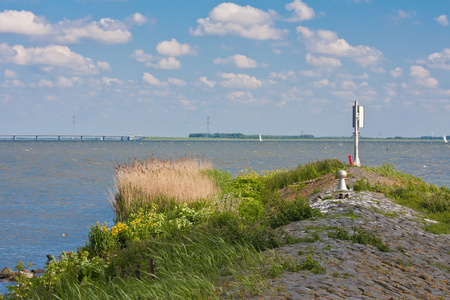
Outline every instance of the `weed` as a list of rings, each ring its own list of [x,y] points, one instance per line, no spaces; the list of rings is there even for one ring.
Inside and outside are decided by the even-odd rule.
[[[371,245],[377,247],[381,251],[386,252],[390,251],[388,247],[383,242],[380,238],[376,237],[373,232],[366,231],[359,227],[352,227],[354,234],[350,236],[345,229],[341,228],[336,228],[328,233],[328,237],[343,240],[350,240],[354,243]]]

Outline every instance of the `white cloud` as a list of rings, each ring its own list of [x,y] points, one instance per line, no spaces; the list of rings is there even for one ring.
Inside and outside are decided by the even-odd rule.
[[[410,75],[414,78],[415,78],[414,82],[428,88],[435,88],[439,86],[439,82],[434,78],[430,76],[430,71],[426,69],[421,66],[411,66],[410,71]]]
[[[109,78],[104,76],[103,78],[102,76],[102,82],[108,86],[112,86],[113,83],[122,83],[116,78]]]
[[[91,58],[86,58],[72,51],[66,46],[55,45],[44,47],[26,48],[21,45],[10,46],[6,44],[0,44],[0,63],[11,63],[19,65],[36,65],[58,67],[71,69],[74,73],[89,74],[95,74],[102,70],[109,70],[109,64],[105,62],[94,63]]]
[[[442,52],[438,53],[434,53],[428,56],[427,61],[427,66],[431,68],[441,69],[446,70],[450,70],[450,48],[445,48]]]
[[[0,85],[1,87],[10,88],[20,88],[25,87],[25,84],[19,80],[15,79],[11,80],[7,80]]]
[[[188,84],[183,80],[175,78],[168,78],[168,83],[173,84],[171,85],[181,86],[185,86]]]
[[[278,78],[282,80],[286,80],[291,77],[293,77],[295,76],[295,72],[291,70],[290,71],[278,72],[273,72],[268,75],[272,78]]]
[[[146,64],[149,66],[160,69],[176,70],[181,68],[181,62],[176,59],[173,57],[169,57],[167,58],[163,58],[159,60],[156,64],[148,63]]]
[[[197,54],[195,50],[191,48],[188,44],[183,44],[179,43],[176,39],[172,39],[171,41],[163,41],[159,43],[156,47],[157,52],[162,55],[171,56],[195,55]]]
[[[82,20],[72,21],[66,20],[55,25],[54,25],[56,33],[54,36],[54,40],[59,43],[70,44],[80,43],[86,40],[93,40],[101,43],[110,44],[126,43],[131,40],[131,34],[126,26],[123,22],[118,21],[108,18],[102,18],[99,22],[94,21]]]
[[[190,33],[196,36],[211,35],[235,35],[247,38],[261,40],[276,39],[274,40],[283,39],[287,33],[287,30],[281,30],[274,27],[274,21],[278,17],[276,12],[270,9],[268,12],[249,6],[242,6],[232,3],[221,3],[212,10],[207,18],[202,18],[197,20],[198,25],[195,30],[191,29]]]
[[[147,83],[151,85],[158,86],[166,86],[169,85],[165,82],[162,82],[158,79],[152,75],[146,72],[143,76],[143,80]]]
[[[51,87],[49,88],[53,87],[53,83],[51,81],[43,79],[41,79],[37,84],[38,87]]]
[[[439,86],[439,82],[434,78],[432,77],[428,77],[424,79],[418,79],[417,82],[422,85],[428,88],[437,88]]]
[[[136,49],[131,56],[133,58],[137,61],[142,62],[146,62],[153,61],[157,59],[156,57],[150,54],[146,54],[142,49]]]
[[[176,70],[181,68],[181,62],[176,59],[177,58],[171,57],[163,57],[163,58],[151,55],[152,54],[147,54],[141,49],[136,49],[131,56],[131,57],[140,62],[144,62],[147,66],[154,68],[161,69]]]
[[[199,81],[212,88],[216,85],[216,82],[214,81],[210,81],[206,79],[208,78],[204,77],[200,77],[199,80]]]
[[[321,57],[314,56],[307,52],[306,57],[306,62],[311,65],[315,66],[324,67],[338,67],[342,66],[342,64],[340,60],[335,58],[326,57],[320,56]]]
[[[350,89],[354,89],[356,88],[356,84],[351,80],[345,80],[342,84],[342,88],[346,90]]]
[[[297,33],[301,34],[302,39],[305,43],[309,51],[316,53],[326,54],[332,56],[349,58],[353,60],[358,64],[364,67],[377,64],[382,59],[383,55],[381,51],[375,48],[363,45],[353,46],[343,39],[339,38],[335,32],[324,30],[320,30],[314,31],[308,28],[301,26],[297,26]]]
[[[226,81],[221,81],[220,84],[225,87],[230,88],[243,88],[254,89],[258,88],[262,86],[262,81],[257,79],[254,77],[244,74],[224,73],[220,74],[222,78],[226,79]]]
[[[7,78],[18,78],[18,74],[15,72],[8,69],[7,68],[4,72],[4,77]]]
[[[73,81],[70,79],[63,76],[60,76],[56,84],[58,87],[65,88],[73,87]]]
[[[220,64],[227,65],[231,64],[239,68],[255,68],[258,66],[257,62],[250,58],[246,56],[238,54],[237,54],[235,55],[234,55],[224,59],[220,58],[216,58],[214,61],[215,64]]]
[[[139,25],[142,25],[149,22],[149,20],[143,15],[139,13],[134,13],[130,18],[133,22]]]
[[[394,68],[396,69],[390,71],[390,75],[395,78],[396,78],[402,75],[403,73],[403,72],[402,68],[398,67]]]
[[[316,88],[322,88],[330,85],[330,83],[328,79],[323,79],[319,81],[313,83],[313,86]]]
[[[438,17],[434,18],[434,20],[436,20],[440,25],[447,26],[449,25],[449,23],[446,15],[444,14],[445,15],[441,15]]]
[[[227,94],[227,98],[232,101],[247,104],[252,104],[257,102],[257,100],[253,97],[252,93],[248,92],[240,91],[237,91]]]
[[[31,12],[25,11],[5,10],[2,12],[0,12],[0,32],[7,33],[20,34],[36,36],[48,35],[53,33],[53,30],[51,26],[44,18],[36,16]]]
[[[55,24],[50,24],[44,17],[39,17],[28,11],[22,11],[6,10],[0,13],[0,32],[6,33],[21,34],[57,43],[68,44],[80,43],[86,40],[91,40],[107,44],[128,43],[131,39],[131,34],[128,30],[128,26],[125,22],[114,20],[110,18],[103,18],[98,21],[93,21],[87,18],[73,21],[65,19]],[[137,13],[132,16],[134,23],[141,24],[145,21],[145,17]]]
[[[313,19],[315,17],[315,13],[314,10],[305,3],[300,0],[295,0],[291,3],[285,4],[285,8],[289,11],[293,11],[293,16],[287,20],[290,22],[295,22],[309,20]]]
[[[411,19],[415,17],[416,13],[415,11],[409,12],[407,12],[403,10],[398,10],[393,14],[388,17],[397,25],[402,21],[407,19]]]
[[[421,66],[411,66],[410,69],[410,73],[412,77],[419,78],[427,78],[430,74],[429,70],[426,69]]]

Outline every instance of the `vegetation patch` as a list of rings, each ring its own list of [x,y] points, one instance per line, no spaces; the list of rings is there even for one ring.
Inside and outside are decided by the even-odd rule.
[[[435,220],[439,223],[424,225],[424,229],[436,234],[450,234],[450,189],[444,186],[440,187],[426,183],[413,175],[405,174],[395,171],[392,165],[388,164],[384,164],[379,167],[362,167],[367,171],[387,177],[391,180],[391,184],[381,184],[379,183],[371,185],[367,179],[360,179],[355,182],[354,187],[355,191],[365,190],[383,193],[400,205],[411,208],[423,214],[425,218]]]
[[[371,245],[377,247],[381,251],[386,252],[390,251],[389,247],[384,244],[381,238],[375,236],[374,232],[367,231],[359,227],[352,227],[353,231],[353,235],[349,235],[349,234],[345,229],[341,228],[336,228],[328,233],[328,237],[343,240],[349,240],[355,243],[366,245]]]
[[[298,260],[279,258],[272,249],[292,243],[321,241],[318,229],[305,238],[294,238],[278,229],[290,223],[322,216],[320,211],[311,208],[308,200],[302,196],[312,182],[319,182],[323,175],[331,178],[339,170],[346,167],[339,160],[326,160],[308,163],[288,171],[274,171],[258,173],[251,170],[245,170],[234,177],[228,172],[213,169],[207,160],[190,157],[184,157],[171,161],[151,157],[144,160],[132,160],[128,163],[117,165],[115,177],[116,189],[112,196],[116,216],[114,224],[95,224],[90,228],[86,244],[78,249],[76,253],[63,252],[59,259],[50,262],[44,276],[31,279],[21,276],[16,285],[10,286],[7,298],[14,299],[199,299],[242,298],[246,295],[255,295],[264,291],[266,279],[279,276],[285,271],[295,272],[309,270],[317,274],[324,274],[325,270],[312,252]],[[424,211],[428,218],[440,221],[432,230],[443,232],[449,228],[449,190],[427,185],[418,179],[394,174],[390,165],[383,165],[380,172],[395,177],[399,184],[388,186],[379,184],[371,185],[366,179],[356,183],[356,187],[385,193],[400,204]],[[355,226],[352,234],[341,228],[327,227],[329,237],[376,246],[381,252],[390,250],[374,233]],[[293,185],[296,190],[293,199],[286,200],[279,191]],[[351,211],[344,216],[352,218],[358,217]],[[271,255],[262,254],[262,250],[270,250]],[[23,262],[17,268],[24,268]],[[306,254],[299,250],[298,255]]]

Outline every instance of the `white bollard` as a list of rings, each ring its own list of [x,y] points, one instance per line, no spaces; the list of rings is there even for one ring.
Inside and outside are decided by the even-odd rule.
[[[345,179],[347,176],[347,172],[343,170],[341,170],[337,172],[337,176],[339,180],[337,191],[346,191],[348,190],[346,186]]]

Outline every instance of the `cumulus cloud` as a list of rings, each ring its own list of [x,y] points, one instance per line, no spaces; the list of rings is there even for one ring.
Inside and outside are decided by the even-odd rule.
[[[109,64],[105,62],[94,63],[91,58],[86,58],[72,51],[66,46],[55,45],[44,47],[34,47],[26,48],[21,45],[10,46],[4,43],[0,45],[0,63],[10,63],[20,65],[34,65],[58,67],[71,69],[73,72],[83,74],[95,74],[101,71],[110,69]]]
[[[395,78],[396,78],[402,75],[403,71],[402,68],[398,67],[394,68],[396,69],[390,71],[390,75]]]
[[[18,74],[15,72],[8,69],[7,68],[4,72],[4,77],[7,78],[18,78]]]
[[[446,70],[450,70],[450,48],[445,48],[442,52],[434,53],[428,56],[427,60],[426,62],[428,67],[433,68]]]
[[[326,54],[332,56],[348,58],[353,60],[358,64],[364,67],[371,65],[375,65],[382,59],[383,55],[381,51],[375,48],[363,45],[353,46],[343,39],[338,37],[336,33],[328,30],[319,30],[315,31],[303,26],[297,26],[297,33],[301,35],[301,38],[305,43],[308,50],[314,53]]]
[[[429,76],[430,74],[429,70],[428,70],[421,66],[411,66],[410,69],[410,74],[412,77],[419,78],[425,78]]]
[[[250,92],[246,91],[247,92],[241,91],[237,91],[227,94],[227,98],[232,101],[247,104],[252,104],[257,102],[257,101]]]
[[[147,63],[147,65],[155,68],[162,69],[176,70],[181,68],[181,62],[176,59],[173,57],[167,57],[169,58],[164,58],[160,59],[157,63],[153,64],[151,63]]]
[[[26,11],[4,10],[0,15],[0,32],[26,35],[35,38],[63,44],[73,44],[80,43],[86,40],[92,40],[100,43],[109,44],[128,43],[131,39],[131,34],[128,30],[130,26],[125,22],[116,20],[109,18],[103,18],[98,21],[94,21],[88,18],[71,21],[66,19],[57,23],[51,24],[45,18],[37,16],[32,12]],[[142,15],[137,13],[128,18],[133,22],[127,22],[140,25],[146,23],[147,19]]]
[[[276,40],[283,39],[287,33],[287,30],[278,29],[274,27],[274,22],[278,17],[277,13],[273,10],[265,11],[249,6],[242,6],[232,3],[221,3],[212,10],[207,18],[201,18],[197,20],[198,25],[196,29],[191,29],[190,33],[196,36],[211,35],[235,35],[247,38],[261,40],[267,40],[274,39]]]
[[[226,81],[221,81],[220,83],[223,87],[232,88],[241,88],[254,89],[258,88],[262,86],[262,81],[254,77],[245,74],[223,73],[219,75]]]
[[[211,88],[213,88],[216,84],[216,82],[214,81],[210,81],[205,77],[201,77],[200,76],[199,81]]]
[[[439,83],[435,78],[431,77],[430,76],[430,71],[426,69],[421,66],[411,66],[410,69],[410,73],[411,77],[415,78],[415,83],[417,83],[425,87],[430,88],[434,88],[438,87]]]
[[[323,79],[319,81],[313,83],[313,86],[316,88],[322,88],[330,85],[330,83],[328,79]]]
[[[278,78],[282,80],[286,80],[291,77],[295,77],[295,72],[291,70],[287,71],[281,72],[272,72],[269,74],[270,78]]]
[[[445,15],[441,15],[438,17],[437,17],[433,19],[441,25],[446,26],[450,25],[449,24],[449,23],[446,15],[444,14]]]
[[[162,55],[170,56],[174,57],[175,56],[192,55],[196,55],[197,53],[192,47],[187,44],[183,44],[179,43],[176,39],[172,39],[171,41],[163,41],[159,43],[156,47],[157,52]]]
[[[53,87],[53,83],[51,81],[43,79],[41,79],[37,84],[38,87],[51,87],[49,88]]]
[[[143,75],[143,80],[147,83],[154,86],[166,86],[169,85],[165,82],[163,82],[158,79],[151,74],[150,74],[146,72]]]
[[[239,68],[255,68],[258,66],[257,62],[250,58],[246,56],[238,54],[234,55],[224,59],[220,58],[216,58],[214,61],[215,64],[229,65],[233,65]]]
[[[60,76],[58,79],[56,84],[58,87],[65,88],[73,87],[73,81],[70,79],[63,76]]]
[[[25,11],[5,10],[2,12],[0,12],[0,32],[5,33],[20,34],[36,36],[48,35],[54,32],[51,25],[44,18],[36,16],[31,12]]]
[[[103,83],[108,86],[112,86],[114,84],[122,83],[116,78],[109,78],[105,76],[103,76],[102,79],[102,83]]]
[[[180,61],[173,57],[160,57],[154,56],[150,54],[146,54],[142,49],[136,49],[131,56],[133,58],[137,61],[145,63],[146,66],[158,69],[162,69],[175,70],[180,69],[182,65]]]
[[[294,2],[286,4],[285,7],[288,11],[293,11],[292,17],[287,20],[290,22],[297,22],[301,21],[310,20],[314,18],[315,14],[314,10],[305,3],[300,0],[294,0]]]
[[[342,64],[340,60],[335,58],[326,57],[320,56],[321,57],[314,56],[309,53],[307,54],[306,55],[306,62],[311,65],[315,66],[324,67],[338,67],[342,66]]]
[[[137,61],[142,62],[147,62],[157,60],[157,57],[154,56],[150,54],[146,54],[142,49],[136,49],[131,56],[133,58]]]
[[[161,81],[151,74],[145,72],[142,77],[144,81],[145,82],[151,85],[156,86],[165,87],[169,85],[184,86],[185,86],[188,84],[183,80],[175,78],[168,78],[167,82]]]
[[[175,78],[168,78],[168,83],[173,85],[180,86],[185,86],[188,84],[183,80]]]
[[[130,20],[136,24],[141,25],[145,24],[149,22],[149,19],[143,15],[139,13],[136,13],[129,17]]]
[[[343,81],[342,85],[342,89],[348,90],[349,89],[354,89],[356,88],[356,84],[351,80],[347,80]]]

